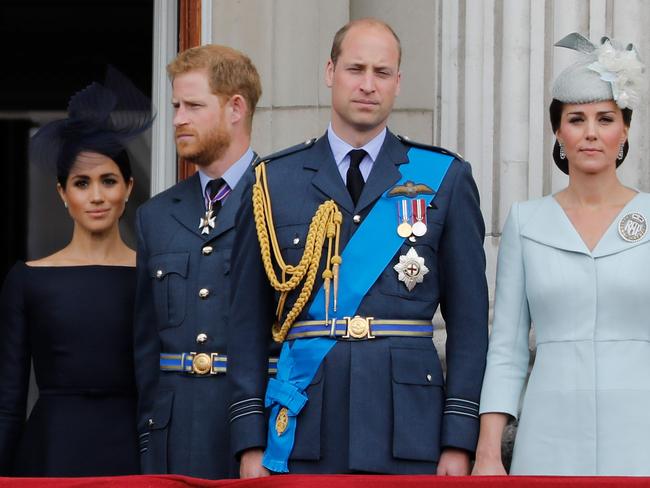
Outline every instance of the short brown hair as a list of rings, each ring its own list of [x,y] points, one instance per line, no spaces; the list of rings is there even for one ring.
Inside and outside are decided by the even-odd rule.
[[[342,43],[349,29],[357,25],[365,24],[366,25],[372,25],[384,28],[390,32],[394,38],[396,42],[398,50],[398,68],[401,63],[402,48],[401,50],[401,41],[393,29],[385,22],[375,18],[363,18],[350,21],[337,31],[334,37],[331,49],[330,58],[333,64],[335,65],[341,53]]]
[[[249,109],[248,120],[249,129],[252,124],[252,118],[258,101],[262,93],[260,78],[258,73],[250,58],[238,50],[223,45],[209,44],[188,49],[178,54],[176,58],[167,65],[167,72],[172,82],[176,76],[192,71],[201,70],[207,70],[210,86],[213,93],[223,99],[231,97],[237,93],[245,99]]]

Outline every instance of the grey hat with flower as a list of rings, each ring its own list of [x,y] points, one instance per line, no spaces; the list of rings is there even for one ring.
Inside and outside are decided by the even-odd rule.
[[[565,103],[588,103],[609,100],[614,100],[621,109],[629,108],[633,109],[640,103],[645,86],[645,66],[640,60],[637,52],[633,45],[629,44],[624,48],[615,41],[611,40],[607,37],[602,38],[599,46],[578,33],[570,33],[554,45],[575,50],[584,55],[582,59],[567,68],[558,76],[553,85],[552,94],[553,98]]]
[[[582,54],[580,59],[560,73],[553,84],[552,91],[553,102],[550,107],[551,123],[555,133],[559,127],[562,104],[581,104],[613,100],[623,112],[624,121],[629,126],[633,109],[639,106],[644,96],[646,88],[645,66],[641,61],[635,48],[632,44],[623,45],[607,37],[602,37],[598,45],[580,34],[575,32],[566,36],[556,43],[555,46],[571,49]],[[569,167],[562,150],[556,140],[553,155],[556,164],[564,173],[569,174]],[[617,166],[621,164],[628,152],[629,145],[626,141],[616,161]]]

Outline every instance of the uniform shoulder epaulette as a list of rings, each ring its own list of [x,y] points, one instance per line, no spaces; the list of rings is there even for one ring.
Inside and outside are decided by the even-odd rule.
[[[420,143],[412,140],[406,136],[396,135],[399,140],[403,143],[410,146],[432,151],[438,152],[443,154],[448,155],[460,160],[464,160],[464,158],[459,154],[442,147]]]
[[[309,148],[316,142],[317,138],[313,138],[301,143],[279,151],[266,156],[258,160],[259,161],[255,164],[266,163]]]

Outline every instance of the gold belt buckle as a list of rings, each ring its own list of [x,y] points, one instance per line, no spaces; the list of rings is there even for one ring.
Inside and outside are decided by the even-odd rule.
[[[194,353],[190,353],[193,354],[192,363],[192,373],[199,375],[205,375],[211,373],[213,361],[211,355],[206,353],[200,353],[198,354]]]
[[[346,321],[346,334],[341,337],[344,339],[354,339],[358,340],[365,339],[373,339],[376,337],[371,332],[371,322],[375,317],[362,317],[357,315],[353,317],[343,317]]]

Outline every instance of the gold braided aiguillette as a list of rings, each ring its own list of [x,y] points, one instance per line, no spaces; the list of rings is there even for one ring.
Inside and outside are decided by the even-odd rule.
[[[305,243],[303,255],[297,265],[287,265],[282,257],[273,221],[271,201],[268,189],[265,163],[263,162],[256,166],[256,182],[253,187],[253,210],[257,234],[260,245],[262,261],[271,286],[281,294],[276,312],[277,320],[272,329],[273,339],[277,342],[283,342],[293,323],[300,314],[311,295],[326,238],[328,242],[327,262],[323,274],[325,297],[325,319],[327,322],[330,302],[330,288],[333,283],[333,308],[336,312],[338,287],[339,267],[342,262],[339,251],[340,235],[340,228],[342,221],[342,214],[333,200],[328,200],[319,206],[311,221]],[[288,294],[299,286],[304,278],[304,283],[298,297],[281,324],[285,304]],[[281,279],[277,275],[274,266],[274,260],[281,273]]]

